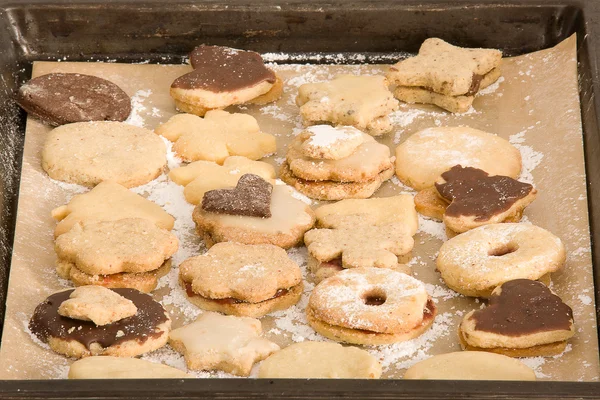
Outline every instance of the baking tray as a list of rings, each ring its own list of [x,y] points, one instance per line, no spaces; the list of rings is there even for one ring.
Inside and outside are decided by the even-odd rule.
[[[389,1],[270,2],[266,1],[206,2],[106,1],[101,3],[89,1],[51,2],[40,1],[10,2],[0,0],[0,169],[0,305],[5,301],[17,202],[25,116],[11,100],[19,84],[30,76],[31,61],[67,59],[73,61],[97,60],[169,62],[180,62],[194,45],[201,43],[221,44],[263,52],[282,52],[301,55],[330,54],[364,54],[368,62],[390,62],[389,55],[403,51],[414,52],[425,38],[435,35],[464,46],[501,48],[509,56],[553,46],[573,33],[578,33],[582,111],[594,266],[600,253],[598,240],[594,240],[600,231],[600,137],[597,117],[600,110],[595,94],[600,93],[596,56],[600,18],[600,5],[595,2],[567,1],[557,2],[525,1],[517,2],[467,1],[454,2],[430,1],[409,2]],[[375,381],[204,379],[180,381],[0,381],[0,398],[151,398],[183,398],[190,397],[223,398],[404,398],[421,399],[445,397],[458,398],[600,398],[600,383],[532,382],[470,382],[381,380]],[[600,283],[600,267],[594,269],[596,283]],[[596,304],[600,297],[596,288]]]

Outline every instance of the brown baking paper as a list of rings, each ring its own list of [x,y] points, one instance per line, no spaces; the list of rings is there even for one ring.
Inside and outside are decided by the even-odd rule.
[[[395,131],[379,140],[393,149],[415,131],[432,126],[465,125],[497,134],[510,141],[522,151],[524,168],[522,179],[532,181],[539,191],[538,199],[525,210],[525,220],[547,229],[562,238],[569,253],[564,271],[553,276],[553,288],[574,310],[576,333],[566,352],[557,357],[525,359],[541,379],[572,381],[598,381],[599,366],[590,244],[578,86],[575,36],[553,48],[503,61],[501,82],[485,90],[476,98],[473,109],[463,115],[452,115],[434,107],[405,105],[393,115]],[[50,128],[29,117],[27,124],[15,241],[9,285],[5,325],[0,351],[0,379],[42,379],[65,378],[71,360],[56,354],[32,338],[27,329],[27,323],[36,305],[53,292],[69,288],[69,282],[59,280],[54,269],[53,231],[55,223],[49,215],[52,209],[66,203],[71,196],[86,189],[50,180],[40,166],[40,152]],[[427,289],[436,301],[439,313],[431,330],[411,342],[366,349],[382,361],[385,378],[401,378],[406,367],[431,355],[460,350],[456,332],[461,316],[483,304],[477,300],[458,296],[444,285],[435,271],[435,258],[444,237],[443,224],[421,218],[411,264],[415,276],[427,283]],[[125,90],[133,98],[133,113],[128,122],[152,129],[176,113],[168,87],[175,78],[190,70],[187,65],[146,65],[107,63],[77,63],[35,62],[32,76],[55,72],[80,72],[109,79]],[[282,163],[287,143],[302,127],[294,101],[299,84],[330,79],[337,73],[380,74],[387,68],[382,65],[347,66],[273,65],[285,82],[284,95],[278,102],[270,105],[232,108],[255,116],[263,130],[278,137],[278,153],[267,160],[277,165]],[[206,251],[193,231],[192,207],[183,200],[182,188],[163,177],[136,190],[158,203],[177,218],[175,229],[182,245],[174,260],[176,265],[186,258]],[[307,326],[303,312],[312,284],[308,273],[307,291],[298,306],[262,319],[266,336],[284,346],[296,341],[324,339]],[[200,310],[189,304],[177,282],[177,271],[175,267],[160,283],[155,295],[171,311],[175,328],[197,316]],[[166,347],[143,358],[185,368],[182,356]],[[394,178],[382,186],[375,196],[388,196],[411,191]],[[306,249],[289,250],[290,256],[299,263],[305,263]],[[223,373],[199,372],[198,377],[228,377]]]

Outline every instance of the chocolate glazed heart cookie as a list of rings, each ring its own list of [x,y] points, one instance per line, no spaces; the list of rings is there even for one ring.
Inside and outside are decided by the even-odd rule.
[[[491,296],[488,307],[481,310],[473,311],[466,315],[459,328],[459,335],[463,349],[470,350],[488,351],[516,357],[537,356],[548,356],[561,353],[565,349],[567,339],[573,336],[574,332],[572,309],[540,282],[522,279],[507,282],[495,289]]]
[[[202,201],[202,209],[206,211],[222,214],[238,215],[267,218],[271,217],[271,211],[270,209],[273,186],[268,182],[256,175],[252,174],[245,174],[239,180],[235,188],[227,189],[219,189],[206,192]]]

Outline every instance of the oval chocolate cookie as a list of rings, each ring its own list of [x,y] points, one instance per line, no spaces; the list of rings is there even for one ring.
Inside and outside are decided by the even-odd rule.
[[[104,79],[88,75],[72,73],[51,73],[34,78],[20,87],[16,101],[28,113],[35,116],[44,122],[54,126],[77,122],[94,121],[123,121],[127,119],[131,111],[131,101],[128,95],[117,85]]]

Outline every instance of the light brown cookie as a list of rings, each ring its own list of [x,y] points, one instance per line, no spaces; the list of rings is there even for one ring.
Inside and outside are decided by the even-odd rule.
[[[246,245],[228,242],[214,244],[207,253],[186,260],[180,266],[180,280],[190,300],[201,308],[233,315],[259,318],[271,312],[288,308],[299,300],[302,293],[302,277],[299,266],[291,260],[283,249],[269,244],[255,245]]]
[[[314,125],[307,128],[299,134],[303,141],[299,146],[298,151],[303,156],[316,159],[333,160],[343,159],[355,153],[359,146],[368,140],[361,131],[351,126],[339,126],[335,127],[328,125]]]
[[[163,364],[151,362],[135,358],[123,358],[107,356],[91,356],[74,362],[69,368],[68,379],[179,379],[194,378],[194,377],[178,369]]]
[[[123,122],[83,122],[64,125],[54,129],[49,133],[42,151],[42,166],[51,178],[66,182],[92,187],[101,182],[109,180],[114,181],[126,187],[138,186],[151,181],[162,173],[167,163],[165,143],[149,130],[124,123]]]
[[[326,122],[336,125],[348,125],[353,126],[374,136],[378,136],[391,131],[392,126],[389,114],[398,109],[398,102],[387,88],[387,79],[382,76],[368,76],[340,75],[327,82],[302,84],[299,89],[296,103],[300,108],[300,113],[306,126]]]
[[[462,348],[470,350],[488,351],[514,357],[549,356],[559,354],[565,349],[568,339],[573,336],[575,332],[571,308],[542,283],[525,279],[518,279],[504,283],[493,291],[487,307],[467,313],[460,325],[459,332]]]
[[[415,195],[414,199],[415,207],[418,213],[426,217],[441,221],[442,221],[445,212],[448,205],[448,203],[442,199],[434,186],[421,190]]]
[[[69,299],[62,302],[58,309],[58,314],[64,317],[86,321],[91,321],[98,326],[109,324],[134,315],[138,312],[137,308],[132,301],[124,297],[109,289],[99,286],[90,285],[77,288],[70,294]]]
[[[220,110],[210,110],[203,118],[190,114],[179,114],[172,117],[165,123],[155,128],[155,133],[163,136],[173,143],[173,149],[184,161],[196,161],[201,160],[212,161],[222,164],[228,156],[243,156],[253,160],[259,159],[276,151],[276,141],[274,136],[261,132],[257,122],[251,115],[236,113],[231,114]]]
[[[307,258],[307,265],[308,269],[312,274],[312,281],[316,284],[320,283],[321,281],[330,277],[345,269],[342,264],[342,259],[341,257],[328,261],[320,262],[309,254]],[[410,275],[412,275],[412,271],[411,267],[405,264],[399,263],[394,267],[390,267],[389,269]]]
[[[194,370],[220,370],[240,376],[248,376],[254,363],[262,360],[280,349],[278,345],[261,337],[262,329],[260,321],[256,319],[245,317],[225,316],[211,312],[205,312],[193,323],[174,330],[169,334],[169,344],[177,351],[184,355],[188,368]]]

